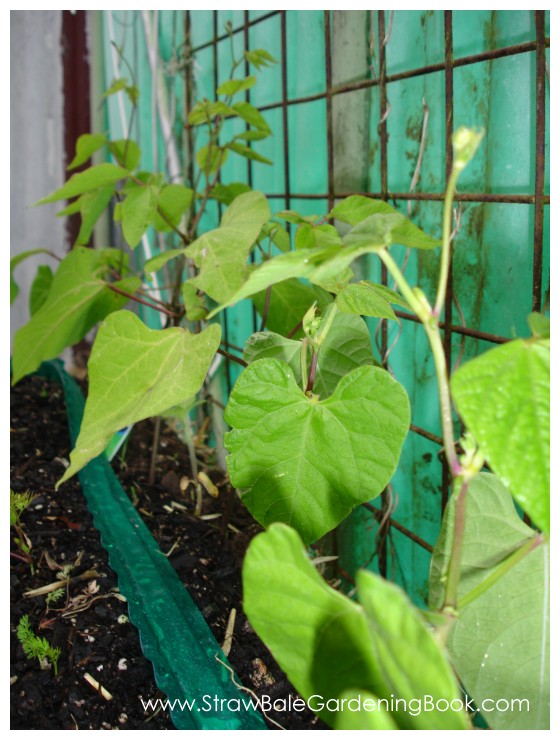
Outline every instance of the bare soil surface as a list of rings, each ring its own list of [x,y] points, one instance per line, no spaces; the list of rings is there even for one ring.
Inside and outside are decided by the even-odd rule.
[[[12,391],[11,442],[11,488],[17,492],[30,491],[36,496],[21,517],[22,528],[32,547],[28,557],[16,544],[17,531],[11,528],[11,729],[175,729],[166,712],[144,712],[141,700],[163,697],[155,684],[151,664],[142,654],[137,631],[128,620],[128,612],[76,478],[55,491],[55,483],[62,475],[70,450],[63,393],[59,385],[36,377],[24,379]],[[162,424],[153,485],[148,483],[154,424],[150,419],[135,426],[124,450],[113,465],[131,499],[203,614],[219,644],[223,642],[232,608],[237,611],[229,660],[244,685],[259,694],[286,701],[297,694],[243,615],[240,566],[249,541],[260,529],[241,504],[222,471],[215,467],[212,451],[202,443],[197,447],[197,467],[209,477],[202,489],[202,510],[196,513],[196,483],[191,472],[187,448],[169,428]],[[61,650],[57,673],[26,656],[15,633],[22,615],[28,615],[33,632]],[[310,712],[278,712],[268,714],[285,729],[326,729]],[[55,601],[44,595],[29,596],[25,593],[58,581],[62,586]],[[92,687],[90,678],[100,686]],[[104,698],[102,689],[112,698]]]

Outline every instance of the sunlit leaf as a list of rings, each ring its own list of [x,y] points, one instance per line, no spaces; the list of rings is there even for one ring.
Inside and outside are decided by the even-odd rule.
[[[67,168],[69,170],[75,169],[89,160],[94,153],[104,146],[108,142],[104,134],[84,134],[79,136],[76,142],[76,153],[74,158]]]
[[[110,265],[118,263],[122,256],[121,252],[112,249],[94,250],[76,246],[59,265],[46,301],[26,325],[19,329],[14,338],[13,361],[13,383],[37,369],[43,361],[55,358],[67,347],[81,340],[93,326],[110,313],[126,305],[127,299],[111,290],[104,279]],[[135,277],[114,284],[133,292],[139,285],[140,281]]]
[[[243,501],[263,527],[275,521],[286,521],[296,528],[306,542],[314,541],[330,530],[346,517],[354,507],[380,494],[394,472],[410,420],[410,410],[405,390],[385,371],[372,366],[359,367],[344,376],[331,396],[322,401],[306,396],[298,386],[289,365],[275,360],[263,359],[253,363],[242,372],[230,396],[225,417],[232,430],[226,435],[225,444],[230,453],[226,461],[233,485],[243,490]]]
[[[120,180],[128,177],[129,173],[126,169],[110,163],[102,163],[104,164],[95,165],[84,171],[74,174],[62,187],[46,197],[38,201],[35,205],[44,204],[75,197],[87,192],[100,189],[110,185],[115,185]]]
[[[199,392],[220,341],[221,331],[219,325],[211,325],[198,335],[181,328],[150,330],[130,311],[121,311],[110,315],[101,326],[96,337],[88,365],[89,377],[89,393],[79,436],[70,457],[70,466],[57,485],[66,480],[103,451],[112,435],[120,429],[148,417],[157,415]]]
[[[550,341],[544,339],[532,338],[527,340],[519,339],[496,347],[462,366],[452,377],[452,392],[458,411],[469,430],[473,435],[494,472],[499,476],[522,508],[541,529],[549,530],[550,490]]]
[[[29,305],[30,315],[33,316],[42,306],[46,302],[53,280],[53,273],[50,266],[44,265],[38,266],[36,275],[31,286],[29,298]]]
[[[124,237],[131,248],[136,247],[149,226],[153,223],[157,211],[158,197],[158,193],[157,189],[149,185],[145,186],[139,186],[129,191],[125,199],[122,204],[121,220]]]
[[[187,256],[193,258],[201,272],[189,281],[216,301],[226,301],[243,284],[246,273],[246,264],[247,258],[263,226],[270,219],[270,212],[267,201],[263,194],[256,191],[251,191],[237,197],[223,215],[220,227],[202,235],[184,251]]]

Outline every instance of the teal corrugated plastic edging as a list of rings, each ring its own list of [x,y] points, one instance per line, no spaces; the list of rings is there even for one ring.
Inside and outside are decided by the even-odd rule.
[[[227,660],[198,609],[125,493],[103,454],[89,463],[79,474],[81,486],[104,547],[108,552],[110,566],[117,575],[120,591],[127,598],[130,620],[138,629],[144,655],[152,662],[157,685],[171,703],[178,700],[170,715],[177,729],[218,730],[267,729],[262,716],[249,705],[249,697],[236,687],[228,670],[216,658],[227,664]],[[59,360],[42,364],[38,374],[61,383],[65,396],[71,439],[74,444],[78,434],[85,404],[81,391],[75,382],[64,370]],[[181,710],[178,703],[188,700],[192,707]]]

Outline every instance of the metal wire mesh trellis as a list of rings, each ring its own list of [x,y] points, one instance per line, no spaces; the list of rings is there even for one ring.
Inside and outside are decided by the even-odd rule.
[[[326,213],[336,201],[356,192],[389,201],[434,236],[439,233],[446,178],[451,164],[451,134],[457,125],[483,126],[487,131],[483,148],[463,179],[456,197],[457,224],[447,302],[441,325],[449,367],[517,334],[525,335],[525,315],[548,305],[549,240],[548,85],[549,14],[545,11],[187,11],[182,18],[192,58],[192,71],[197,97],[213,97],[216,86],[228,76],[232,53],[237,56],[246,48],[266,48],[279,62],[259,72],[259,82],[245,96],[265,117],[275,136],[258,144],[258,151],[273,160],[273,166],[231,156],[220,172],[224,182],[244,181],[268,195],[272,212],[291,207],[305,214]],[[381,501],[357,511],[338,531],[341,571],[350,575],[359,566],[368,564],[402,583],[419,602],[424,598],[430,545],[436,537],[449,486],[449,474],[442,455],[433,367],[425,338],[414,316],[399,310],[400,327],[371,321],[371,334],[386,365],[405,386],[411,399],[413,421],[398,472]],[[405,267],[408,280],[434,295],[438,255],[409,253],[397,246],[395,256]],[[223,331],[228,349],[235,353],[260,322],[249,300],[226,314]],[[360,266],[360,276],[387,283],[385,271],[373,259]],[[202,229],[215,225],[220,211],[216,205],[201,224]],[[227,366],[225,392],[229,392],[239,370]],[[187,89],[187,105],[194,91]]]

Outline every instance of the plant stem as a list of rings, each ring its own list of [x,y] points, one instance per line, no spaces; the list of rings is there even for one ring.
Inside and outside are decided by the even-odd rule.
[[[265,299],[260,330],[262,333],[265,329],[270,305],[271,295],[272,286],[268,286],[266,290]]]
[[[148,485],[152,486],[155,481],[156,464],[161,432],[161,416],[156,416],[152,444],[151,458],[150,463],[148,481]]]
[[[452,473],[455,477],[462,471],[455,450],[452,415],[452,409],[446,360],[444,350],[436,320],[427,300],[423,301],[419,298],[418,292],[413,291],[389,253],[384,249],[379,252],[379,256],[392,276],[403,296],[421,321],[427,335],[433,355],[438,385],[442,431],[445,453]]]
[[[312,393],[313,389],[317,367],[318,357],[318,353],[312,346],[312,352],[308,380],[306,385],[305,392],[307,394]]]
[[[468,481],[458,478],[455,481],[455,485],[459,486],[459,490],[456,501],[454,534],[447,575],[446,580],[444,601],[442,610],[456,612],[457,608],[457,594],[460,577],[462,551],[466,519],[466,509],[468,485]]]
[[[107,287],[114,292],[136,302],[163,313],[172,318],[178,315],[176,313],[162,306],[159,306],[149,301],[147,301],[135,295],[122,290],[118,288],[112,284],[107,283]]]
[[[438,322],[445,300],[449,272],[451,249],[451,229],[453,201],[457,180],[462,167],[454,164],[447,186],[444,207],[442,234],[442,250],[436,303],[433,309],[420,289],[412,289],[394,261],[385,249],[380,250],[379,255],[394,279],[400,291],[420,320],[425,330],[433,356],[437,380],[444,450],[453,481],[454,490],[458,490],[456,502],[453,543],[448,568],[444,601],[441,611],[451,616],[455,614],[457,609],[457,593],[460,576],[461,561],[466,520],[466,500],[469,482],[474,474],[471,470],[467,472],[463,470],[455,449],[451,397],[447,364]],[[442,637],[446,637],[450,627],[450,621],[442,629]]]
[[[451,230],[453,203],[456,184],[461,170],[454,166],[452,169],[447,187],[444,205],[442,236],[442,250],[440,264],[440,273],[436,301],[432,312],[437,321],[442,312],[444,305],[448,279],[451,255]]]
[[[308,385],[307,360],[307,353],[309,342],[308,338],[306,336],[302,341],[300,352],[300,363],[302,383],[302,388],[307,389]]]
[[[462,470],[455,449],[452,413],[452,406],[445,354],[438,327],[430,323],[424,323],[425,330],[429,341],[433,356],[438,386],[443,443],[446,457],[453,477],[459,476]]]
[[[413,311],[423,323],[428,317],[423,309],[422,305],[410,286],[396,263],[385,248],[379,251],[378,255],[389,271],[401,293]]]
[[[458,600],[458,609],[461,610],[474,601],[489,589],[525,557],[548,539],[545,534],[541,533],[532,538],[508,557],[502,561],[492,573],[487,578]]]

